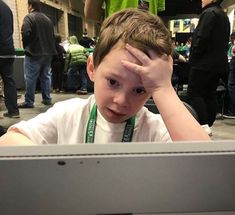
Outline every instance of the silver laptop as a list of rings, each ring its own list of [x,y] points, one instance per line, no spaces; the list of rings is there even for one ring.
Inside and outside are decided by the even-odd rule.
[[[222,141],[224,142],[203,143],[199,142],[162,144],[158,143],[146,143],[134,144],[126,143],[99,145],[76,145],[66,146],[58,145],[34,146],[0,147],[0,214],[7,215],[23,214],[28,215],[66,215],[89,214],[217,214],[235,214],[235,141]]]

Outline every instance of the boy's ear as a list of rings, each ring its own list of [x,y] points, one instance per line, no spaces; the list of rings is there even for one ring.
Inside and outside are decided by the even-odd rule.
[[[94,75],[95,71],[93,61],[93,55],[89,55],[87,61],[87,72],[89,77],[91,81],[94,81]]]

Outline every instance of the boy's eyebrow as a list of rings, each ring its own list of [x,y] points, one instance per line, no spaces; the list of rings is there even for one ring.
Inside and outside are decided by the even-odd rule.
[[[108,77],[113,76],[111,77],[116,78],[121,79],[119,78],[124,79],[121,75],[118,74],[120,73],[116,74],[115,72],[110,71],[107,75],[104,76]]]
[[[110,72],[109,74],[105,75],[105,76],[110,78],[122,80],[126,80],[127,79],[126,75],[125,77],[123,77],[120,75],[119,74],[121,73],[115,74],[117,73]],[[140,82],[136,84],[137,89],[138,88],[142,88],[143,87],[143,83],[141,82]]]

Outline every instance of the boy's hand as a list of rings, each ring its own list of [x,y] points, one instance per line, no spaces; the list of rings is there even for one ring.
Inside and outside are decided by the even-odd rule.
[[[141,65],[137,64],[127,61],[123,60],[122,63],[128,70],[135,72],[139,74],[142,80],[144,87],[146,91],[152,93],[163,88],[167,88],[172,87],[171,80],[173,68],[173,61],[171,56],[164,55],[160,56],[158,55],[153,51],[152,50],[148,51],[148,55],[147,55],[141,51],[136,48],[133,47],[128,44],[126,44],[126,50],[138,60],[141,64]]]

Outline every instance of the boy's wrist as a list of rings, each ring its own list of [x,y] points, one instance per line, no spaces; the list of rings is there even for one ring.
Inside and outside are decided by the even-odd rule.
[[[178,101],[178,97],[175,91],[175,90],[172,85],[170,86],[165,86],[157,89],[152,93],[152,97],[154,100],[156,104],[164,103],[175,98],[177,98]]]
[[[175,94],[175,91],[172,85],[170,83],[170,85],[162,87],[160,87],[153,91],[152,95],[153,97],[157,96],[157,97],[162,95],[165,96],[171,94]]]

